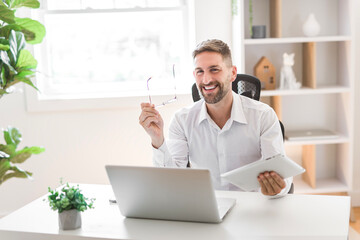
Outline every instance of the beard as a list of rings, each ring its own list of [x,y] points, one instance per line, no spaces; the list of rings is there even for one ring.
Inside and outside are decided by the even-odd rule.
[[[225,83],[221,83],[217,81],[212,81],[211,83],[204,85],[206,84],[199,84],[200,93],[204,99],[206,103],[211,104],[215,104],[221,101],[226,95],[229,91],[230,89],[229,85],[230,79],[230,75]],[[207,94],[203,92],[205,86],[209,86],[210,85],[216,85],[218,89],[217,93],[213,93]]]

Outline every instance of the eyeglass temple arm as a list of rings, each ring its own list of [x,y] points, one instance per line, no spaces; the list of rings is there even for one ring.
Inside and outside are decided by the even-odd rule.
[[[148,94],[149,100],[150,105],[152,102],[150,92],[149,85],[149,81],[150,81],[152,77],[150,77],[147,81],[147,88],[148,92],[149,96]]]
[[[176,77],[175,72],[175,64],[173,64],[173,77],[175,82],[174,86],[175,94],[175,98],[169,101],[171,101],[171,102],[175,100],[177,100],[176,89],[176,80],[175,75]]]

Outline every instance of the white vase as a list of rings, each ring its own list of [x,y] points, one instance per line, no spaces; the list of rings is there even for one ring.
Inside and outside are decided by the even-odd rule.
[[[318,35],[320,31],[320,26],[313,13],[311,13],[308,17],[304,24],[303,25],[303,32],[305,36],[309,37],[313,37]]]
[[[60,213],[59,214],[58,221],[59,219],[59,228],[63,230],[73,230],[81,227],[81,216],[80,212],[75,209],[71,209],[73,210],[66,210]]]

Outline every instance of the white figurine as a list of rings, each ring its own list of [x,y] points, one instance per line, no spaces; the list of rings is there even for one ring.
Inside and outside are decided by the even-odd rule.
[[[293,70],[292,67],[294,64],[294,58],[295,54],[294,53],[290,54],[284,53],[283,56],[283,65],[281,69],[280,78],[280,84],[279,88],[282,89],[299,89],[301,86],[302,85],[298,82],[296,82],[296,78]]]

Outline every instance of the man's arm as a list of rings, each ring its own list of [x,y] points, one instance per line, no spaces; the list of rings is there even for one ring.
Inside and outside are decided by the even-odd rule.
[[[186,167],[188,162],[188,147],[184,132],[180,125],[179,121],[175,117],[171,122],[169,132],[169,139],[165,140],[164,136],[163,129],[164,124],[160,114],[155,108],[153,104],[146,103],[142,103],[141,106],[142,111],[139,118],[139,123],[145,130],[149,134],[153,148],[153,162],[155,166],[168,167]]]
[[[141,107],[142,111],[139,117],[139,122],[140,124],[150,136],[152,145],[154,148],[158,148],[163,144],[164,140],[164,136],[163,129],[164,125],[163,120],[161,116],[157,110],[155,108],[154,104],[146,103],[141,103]]]
[[[271,157],[278,154],[285,154],[282,132],[280,126],[279,121],[273,109],[269,109],[269,110],[265,112],[260,120],[261,130],[260,134],[261,148],[262,157],[265,158]],[[264,195],[271,196],[283,196],[287,194],[290,189],[292,182],[292,178],[284,179],[278,174],[274,171],[270,172],[264,172],[257,177],[261,187],[261,191]]]

